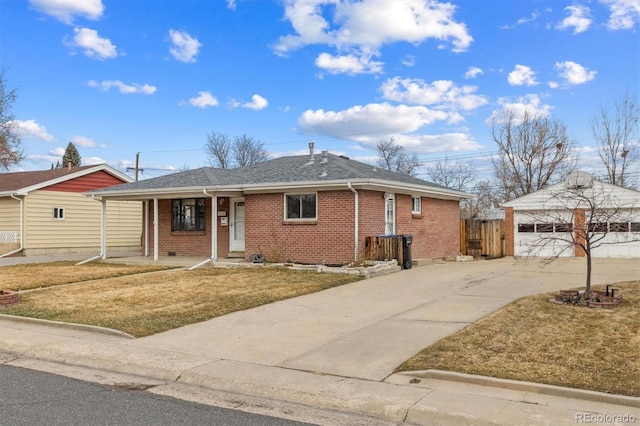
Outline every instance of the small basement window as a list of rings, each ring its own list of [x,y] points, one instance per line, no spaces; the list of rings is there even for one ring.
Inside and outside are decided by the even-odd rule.
[[[64,220],[65,216],[65,208],[63,207],[54,207],[53,210],[53,219],[56,220]]]

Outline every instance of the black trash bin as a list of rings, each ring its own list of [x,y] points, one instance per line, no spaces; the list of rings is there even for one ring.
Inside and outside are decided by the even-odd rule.
[[[412,239],[412,235],[408,234],[404,234],[402,239],[403,261],[402,269],[409,269],[412,267],[411,250]]]

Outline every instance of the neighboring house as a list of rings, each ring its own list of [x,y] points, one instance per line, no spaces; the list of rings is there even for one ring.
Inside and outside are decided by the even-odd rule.
[[[284,157],[247,167],[232,169],[202,168],[90,192],[108,204],[112,200],[137,200],[145,202],[145,255],[149,255],[151,247],[154,260],[160,255],[205,256],[214,260],[220,257],[242,257],[249,260],[256,253],[273,262],[286,261],[319,264],[346,264],[363,257],[366,236],[409,234],[413,236],[412,259],[430,259],[459,254],[459,201],[471,195],[402,174],[391,172],[324,151],[315,156],[311,146],[310,155]]]
[[[585,233],[590,234],[590,239],[596,246],[592,251],[592,257],[623,257],[640,258],[640,192],[596,180],[590,174],[583,172],[574,172],[559,183],[504,203],[505,211],[505,251],[507,256],[585,256],[584,251],[572,242],[585,243]]]
[[[0,256],[15,252],[26,255],[39,255],[69,253],[98,253],[102,251],[101,225],[102,203],[83,194],[88,191],[133,181],[129,177],[104,164],[38,171],[0,173]],[[108,231],[107,246],[110,251],[140,252],[142,227],[141,202],[111,202],[106,211],[105,224]]]

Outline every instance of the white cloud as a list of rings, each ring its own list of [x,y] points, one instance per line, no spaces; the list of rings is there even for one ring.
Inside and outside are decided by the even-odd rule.
[[[117,88],[121,94],[142,94],[149,95],[154,93],[157,91],[157,87],[146,84],[142,85],[135,83],[130,84],[126,84],[119,80],[107,81],[98,82],[94,80],[90,80],[88,83],[89,87],[97,88],[104,91],[108,91],[112,88]]]
[[[560,76],[570,85],[580,85],[594,79],[597,73],[596,71],[590,71],[581,65],[571,61],[567,61],[563,62],[557,62],[554,67],[554,68],[558,70]]]
[[[67,149],[62,147],[58,147],[54,149],[49,151],[49,154],[53,156],[60,157],[62,157],[64,154],[66,150]]]
[[[96,30],[85,28],[74,28],[74,36],[70,39],[65,37],[64,41],[65,46],[72,48],[78,48],[83,49],[84,54],[89,57],[100,60],[114,58],[118,56],[117,47],[113,45],[109,39],[100,37]]]
[[[67,24],[71,24],[76,16],[83,17],[92,20],[98,20],[102,15],[104,8],[101,0],[29,0],[30,5],[35,9],[41,12],[51,16]]]
[[[401,62],[402,64],[406,66],[411,67],[415,65],[415,56],[413,55],[406,55],[404,59]]]
[[[465,24],[455,21],[454,16],[456,7],[449,3],[441,3],[437,1],[411,0],[396,1],[380,0],[347,0],[338,2],[334,0],[285,0],[285,18],[291,22],[295,33],[280,37],[274,46],[274,51],[280,55],[285,55],[292,51],[308,45],[319,44],[336,47],[339,57],[348,56],[367,58],[378,55],[381,46],[398,42],[406,42],[418,44],[432,38],[442,43],[449,42],[454,52],[464,51],[469,47],[473,40]],[[347,67],[348,72],[353,72],[353,67]],[[335,67],[336,73],[341,68]]]
[[[71,138],[71,142],[76,146],[89,148],[94,147],[106,148],[107,146],[103,144],[98,145],[95,141],[89,138],[83,136],[77,135],[76,135]]]
[[[534,94],[530,94],[523,97],[520,97],[513,102],[510,98],[504,97],[498,99],[498,104],[501,105],[501,109],[493,111],[492,115],[484,122],[490,125],[494,120],[499,123],[503,121],[505,112],[510,112],[513,116],[515,122],[521,121],[524,116],[524,113],[527,112],[531,115],[543,117],[547,117],[550,115],[552,107],[547,104],[543,104],[538,96]]]
[[[508,74],[508,81],[510,85],[515,86],[522,86],[520,85],[532,86],[538,84],[535,79],[535,73],[530,67],[518,64],[513,71]]]
[[[236,8],[236,0],[227,0],[227,7],[228,9],[235,10]]]
[[[197,56],[202,45],[198,40],[187,33],[187,32],[170,29],[169,34],[172,45],[169,50],[172,56],[179,61],[187,63],[192,63],[196,61],[195,57]]]
[[[636,24],[640,23],[640,1],[636,0],[600,0],[601,3],[608,5],[611,13],[610,17],[607,23],[607,27],[612,30],[632,29]]]
[[[196,107],[201,108],[211,107],[219,105],[217,98],[208,91],[199,91],[197,97],[191,98],[188,101],[189,104]]]
[[[339,56],[334,56],[327,53],[321,53],[316,59],[315,63],[317,67],[327,71],[332,74],[338,74],[343,73],[351,75],[366,73],[378,73],[382,72],[382,62],[372,61],[370,56],[362,55],[356,56],[352,54]]]
[[[11,120],[10,125],[16,129],[22,137],[27,138],[34,138],[42,140],[47,142],[51,142],[55,140],[53,136],[49,134],[44,126],[38,124],[35,120],[31,119],[32,120]]]
[[[256,111],[261,110],[267,107],[268,105],[268,101],[263,97],[255,93],[252,97],[252,101],[250,102],[245,103],[241,105],[244,109],[245,108],[251,109]]]
[[[561,23],[555,27],[559,29],[568,29],[573,28],[573,34],[577,34],[586,31],[592,23],[590,16],[590,10],[587,6],[579,5],[572,5],[563,9],[569,12],[569,16],[564,19]]]
[[[483,70],[481,68],[472,66],[468,68],[468,69],[465,73],[465,79],[473,79],[477,77],[479,75],[483,74]]]
[[[520,25],[523,25],[529,22],[535,21],[540,15],[541,14],[537,11],[533,11],[529,17],[524,17],[517,20],[515,24],[509,25],[504,25],[500,28],[503,29],[508,29],[506,30],[512,29]]]
[[[446,112],[429,109],[423,106],[410,106],[402,105],[396,106],[386,103],[362,106],[355,106],[342,111],[306,110],[298,119],[298,124],[301,130],[310,133],[320,134],[341,139],[346,139],[356,141],[365,141],[372,138],[376,139],[391,134],[413,132],[426,125],[430,125],[437,121],[445,121],[451,117]]]
[[[456,86],[452,81],[446,80],[439,80],[429,83],[419,79],[403,79],[397,77],[387,80],[382,84],[381,89],[384,99],[400,102],[405,102],[418,105],[431,105],[438,109],[465,110],[471,110],[479,107],[487,103],[487,99],[474,93],[479,89],[475,86]],[[453,115],[449,120],[458,121],[462,120],[462,116],[453,118]]]

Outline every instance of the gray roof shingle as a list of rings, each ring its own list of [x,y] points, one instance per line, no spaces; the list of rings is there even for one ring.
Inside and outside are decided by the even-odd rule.
[[[289,183],[334,181],[358,179],[374,179],[398,183],[423,186],[440,189],[448,189],[443,186],[410,176],[381,169],[371,165],[328,153],[326,156],[316,155],[314,161],[310,162],[310,156],[290,156],[278,158],[250,166],[233,169],[223,169],[206,167],[106,188],[99,192],[170,189],[235,185],[268,184],[284,184]]]

